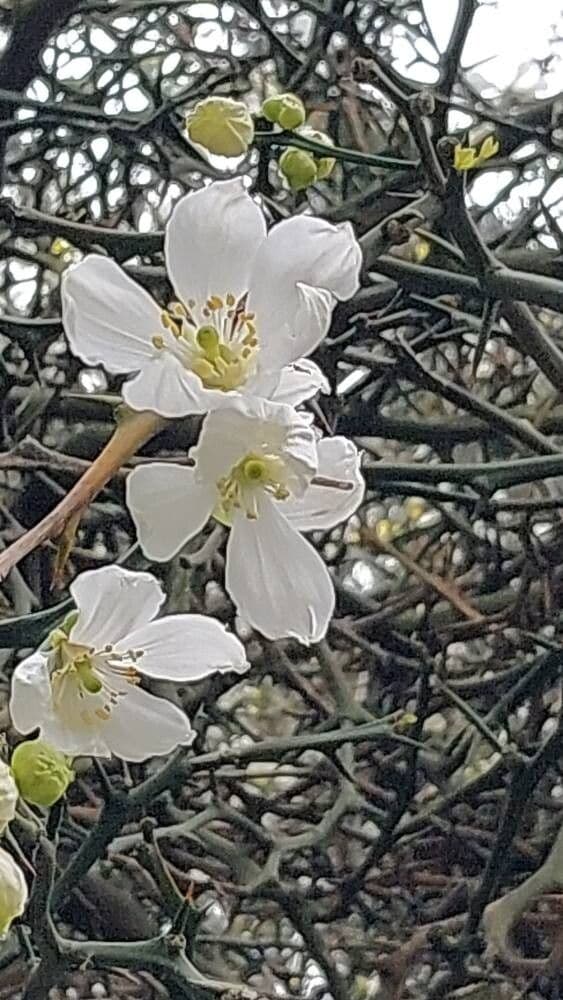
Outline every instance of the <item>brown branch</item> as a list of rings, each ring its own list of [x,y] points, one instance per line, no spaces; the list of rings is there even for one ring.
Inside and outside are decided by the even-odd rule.
[[[130,416],[118,425],[111,439],[97,458],[69,492],[49,514],[6,549],[0,556],[0,579],[4,578],[22,559],[44,542],[60,536],[71,519],[82,512],[121,466],[149,439],[163,426],[164,420],[151,411],[144,411]]]

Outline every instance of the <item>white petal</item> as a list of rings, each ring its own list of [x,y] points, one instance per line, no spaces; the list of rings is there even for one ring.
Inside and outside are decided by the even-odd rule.
[[[17,666],[12,679],[10,713],[14,727],[20,732],[25,734],[38,727],[42,738],[68,756],[83,755],[109,756],[109,752],[101,734],[97,719],[94,725],[85,725],[80,716],[80,704],[72,686],[67,686],[68,696],[62,704],[60,712],[55,712],[53,703],[46,657],[37,652]]]
[[[163,351],[155,358],[148,362],[138,375],[123,385],[123,397],[128,406],[135,410],[151,410],[167,418],[172,419],[190,414],[203,414],[217,407],[229,405],[232,399],[239,397],[239,393],[205,389],[197,375],[183,367],[180,361],[171,354]]]
[[[139,626],[153,620],[166,598],[159,582],[150,573],[130,571],[114,564],[102,568],[83,572],[71,583],[70,592],[79,612],[79,616],[70,633],[70,637],[73,641],[94,647],[98,650],[108,643],[113,644]]]
[[[285,519],[279,505],[267,499],[261,506],[257,520],[251,520],[240,514],[234,521],[227,548],[226,573],[226,586],[241,617],[268,638],[273,640],[292,636],[307,644],[319,641],[325,635],[334,607],[334,588],[326,566],[316,551]]]
[[[49,675],[47,665],[47,658],[39,652],[35,652],[17,665],[12,677],[9,710],[13,725],[18,732],[25,734],[40,726],[51,699]]]
[[[216,182],[201,190],[183,197],[176,205],[166,229],[164,250],[168,272],[176,293],[186,304],[192,298],[200,305],[212,294],[223,296],[230,293],[238,297],[248,290],[249,278],[255,256],[266,235],[266,227],[263,213],[246,191],[241,178]]]
[[[136,630],[121,643],[121,648],[142,650],[143,654],[136,664],[138,671],[146,676],[179,682],[197,680],[217,671],[233,670],[243,673],[248,667],[244,645],[215,619],[196,614],[179,614],[165,617]]]
[[[292,407],[257,398],[241,397],[236,408],[212,412],[204,419],[198,445],[189,452],[196,463],[196,473],[201,480],[214,484],[229,472],[237,462],[250,453],[267,453],[281,456],[285,459],[290,473],[290,487],[299,493],[304,489],[316,471],[317,463],[316,439],[311,426],[312,418],[309,414],[298,412]]]
[[[188,718],[183,711],[164,699],[158,698],[139,688],[132,687],[119,702],[109,718],[103,724],[103,735],[111,752],[122,759],[133,762],[142,761],[153,756],[168,754],[179,745],[190,745],[195,737]]]
[[[350,517],[362,501],[365,490],[365,483],[360,470],[361,456],[354,444],[347,438],[338,436],[320,440],[317,445],[319,462],[317,476],[346,482],[352,484],[352,489],[346,490],[311,484],[302,497],[285,501],[283,509],[284,514],[293,526],[300,531],[323,530],[329,529]]]
[[[102,722],[97,720],[93,725],[83,725],[78,714],[80,707],[78,701],[75,706],[75,724],[66,713],[64,717],[59,714],[51,713],[44,718],[40,730],[41,738],[69,757],[80,756],[110,757],[111,753],[106,742]]]
[[[279,384],[270,397],[273,401],[295,406],[311,398],[318,392],[330,393],[330,385],[326,377],[319,367],[314,362],[307,358],[303,358],[282,368]]]
[[[257,257],[251,280],[247,309],[256,313],[256,322],[260,346],[260,367],[266,371],[273,370],[310,353],[325,335],[328,330],[335,299],[344,300],[351,297],[359,287],[359,275],[362,261],[360,248],[349,223],[336,226],[320,219],[306,216],[297,216],[280,223],[271,230]]]
[[[217,497],[215,484],[203,484],[197,481],[193,469],[170,463],[155,462],[135,468],[128,477],[126,485],[126,502],[135,525],[142,550],[148,558],[158,561],[166,561],[181,550],[184,544],[204,527],[212,513]]]
[[[110,373],[139,371],[156,353],[151,338],[161,330],[160,318],[162,310],[146,291],[134,281],[113,261],[100,255],[90,255],[63,274],[61,290],[63,324],[72,351],[88,364],[101,364]]]

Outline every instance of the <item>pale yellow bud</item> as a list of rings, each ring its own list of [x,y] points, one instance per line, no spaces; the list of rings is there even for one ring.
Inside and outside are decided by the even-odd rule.
[[[74,773],[69,767],[63,754],[41,739],[21,742],[14,751],[11,762],[12,770],[20,795],[29,803],[45,807],[50,807],[61,798],[74,778]]]
[[[10,768],[6,763],[0,760],[0,833],[3,833],[7,826],[14,819],[18,798],[18,790]]]
[[[420,497],[414,496],[408,498],[405,502],[404,506],[408,519],[412,522],[418,521],[425,511],[426,507],[425,501]]]
[[[302,101],[297,95],[290,93],[286,93],[268,98],[264,101],[261,110],[262,115],[269,121],[287,130],[295,130],[305,122],[306,114],[305,108]]]
[[[393,536],[393,523],[388,519],[380,519],[375,526],[375,532],[378,539],[383,543],[390,542]]]
[[[195,144],[203,147],[212,154],[230,157],[239,157],[246,153],[254,137],[254,123],[246,105],[230,98],[212,97],[200,101],[186,117],[186,129],[190,140]]]
[[[317,167],[313,156],[306,151],[292,147],[289,147],[281,156],[279,162],[279,166],[282,173],[291,188],[296,191],[305,189],[316,181],[317,177]]]
[[[28,888],[22,870],[8,852],[0,847],[0,937],[5,937],[14,919],[23,913],[28,899]]]

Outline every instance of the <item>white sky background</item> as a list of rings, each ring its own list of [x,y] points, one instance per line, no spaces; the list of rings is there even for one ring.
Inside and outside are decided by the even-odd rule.
[[[495,104],[501,112],[521,102],[550,99],[563,93],[563,0],[482,0],[476,13],[462,54],[461,65],[475,91]],[[495,216],[507,225],[511,224],[533,197],[540,194],[545,184],[545,172],[543,166],[525,171],[523,183],[512,189],[506,200],[494,210]],[[439,52],[447,48],[457,10],[458,0],[423,0],[425,15]],[[500,190],[512,180],[512,171],[504,169],[497,171],[484,171],[473,181],[470,192],[470,202],[483,207],[492,202]],[[553,205],[552,214],[558,217],[558,225],[563,228],[563,178],[555,176],[545,197],[546,203]],[[464,127],[464,116],[453,113],[450,118],[450,127]],[[538,236],[543,245],[555,249],[558,245],[551,235]],[[561,175],[563,165],[559,163],[549,164],[555,175]],[[405,65],[402,71],[409,75],[414,75]]]
[[[462,56],[462,66],[466,71],[475,66],[470,74],[483,96],[490,98],[509,88],[513,91],[545,98],[554,96],[563,91],[563,41],[557,42],[557,34],[563,35],[563,0],[483,0],[476,12]],[[440,53],[447,48],[458,7],[458,0],[422,0],[422,7]],[[421,61],[415,64],[408,59],[407,46],[398,39],[394,47],[395,68],[411,78],[430,83],[437,79],[437,73]],[[541,74],[533,62],[551,57],[549,70]],[[436,55],[426,45],[419,54],[430,63],[437,61]]]

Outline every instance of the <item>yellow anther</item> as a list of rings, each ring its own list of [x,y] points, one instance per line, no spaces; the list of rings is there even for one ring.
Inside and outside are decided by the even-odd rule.
[[[175,338],[179,338],[181,334],[181,331],[179,326],[174,320],[170,314],[165,311],[161,312],[161,321],[164,327],[170,330]]]
[[[234,306],[234,305],[236,301],[235,297],[232,293],[228,293],[226,296],[226,304],[231,307]]]
[[[206,304],[210,310],[215,311],[224,308],[224,302],[222,298],[216,295],[211,295],[208,300]]]
[[[159,350],[163,349],[165,345],[164,338],[160,335],[154,335],[152,338],[152,343],[155,348]]]

